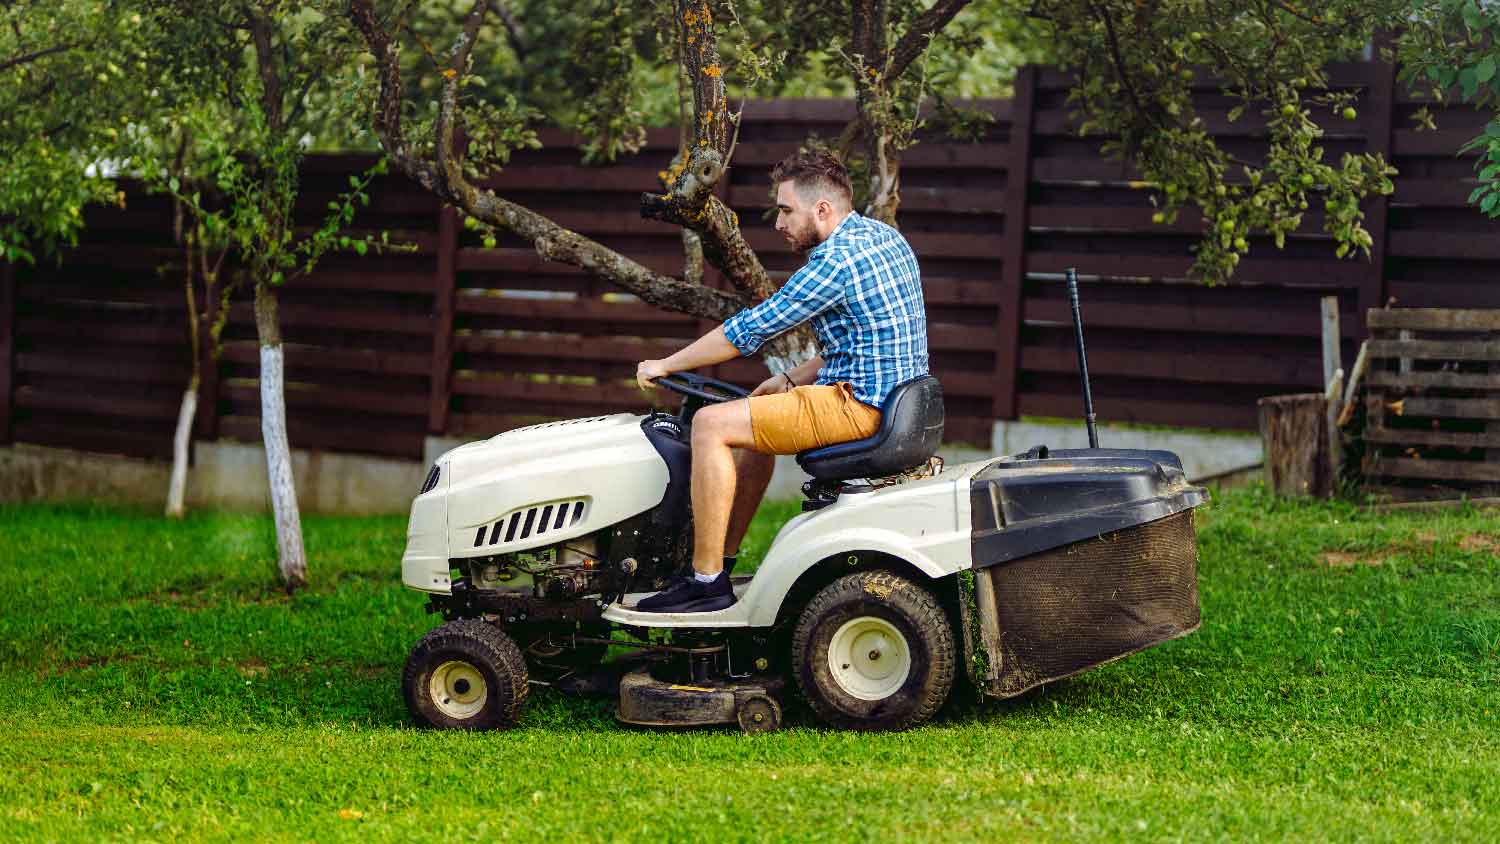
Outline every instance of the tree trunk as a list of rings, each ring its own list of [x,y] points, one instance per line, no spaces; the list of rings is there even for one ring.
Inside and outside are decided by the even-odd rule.
[[[174,519],[183,519],[184,513],[185,491],[191,433],[198,403],[199,376],[195,371],[183,395],[174,438],[173,463],[164,515]]]
[[[1333,480],[1328,470],[1326,424],[1327,403],[1323,393],[1269,396],[1258,401],[1259,423],[1265,454],[1266,483],[1277,495],[1328,497],[1333,487]]]
[[[888,133],[883,126],[872,125],[869,130],[868,156],[869,174],[869,196],[865,215],[885,223],[893,227],[897,226],[897,212],[900,202],[900,154]]]
[[[283,346],[280,338],[275,289],[265,282],[259,280],[256,285],[255,310],[260,346],[260,387],[262,434],[266,454],[269,483],[276,526],[280,574],[289,593],[307,584],[307,570],[286,425],[284,390]]]

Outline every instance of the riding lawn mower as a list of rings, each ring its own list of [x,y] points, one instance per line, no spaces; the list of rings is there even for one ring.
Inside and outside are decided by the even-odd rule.
[[[493,729],[513,725],[533,683],[617,696],[619,721],[650,726],[736,724],[749,733],[779,728],[784,696],[795,688],[818,720],[838,728],[881,730],[913,728],[935,714],[961,679],[992,697],[1009,697],[1187,634],[1199,627],[1193,509],[1207,501],[1206,491],[1188,484],[1179,459],[1170,452],[1097,448],[1080,325],[1078,335],[1092,448],[1021,453],[946,466],[937,455],[944,417],[941,386],[929,375],[901,384],[887,397],[879,430],[867,439],[802,452],[796,460],[809,477],[801,512],[779,530],[754,576],[731,576],[738,602],[721,611],[674,614],[636,611],[633,605],[691,568],[690,433],[694,414],[707,404],[746,396],[739,387],[690,373],[668,376],[657,383],[684,397],[678,413],[618,414],[532,425],[454,449],[436,460],[412,506],[402,570],[404,585],[429,594],[429,609],[445,619],[414,646],[402,674],[405,701],[417,722],[438,728]]]

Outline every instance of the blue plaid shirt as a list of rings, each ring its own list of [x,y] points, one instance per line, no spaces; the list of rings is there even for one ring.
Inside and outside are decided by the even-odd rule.
[[[818,373],[817,384],[852,383],[855,399],[878,409],[895,385],[929,373],[925,308],[916,257],[901,233],[889,226],[851,211],[827,239],[809,252],[807,263],[770,298],[729,318],[722,326],[729,341],[745,356],[754,354],[766,341],[810,319],[825,365]]]

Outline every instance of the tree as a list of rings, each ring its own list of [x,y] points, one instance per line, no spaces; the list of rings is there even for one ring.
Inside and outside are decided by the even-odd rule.
[[[122,122],[144,97],[139,48],[131,13],[120,4],[65,0],[13,0],[0,6],[0,156],[0,260],[32,261],[64,244],[73,244],[83,224],[82,207],[94,202],[123,202],[107,173],[98,165],[94,151],[115,141],[124,127]]]
[[[629,151],[638,132],[632,82],[637,61],[660,59],[669,65],[668,85],[681,73],[692,102],[689,141],[665,176],[664,189],[642,195],[642,216],[678,224],[701,241],[704,258],[724,273],[734,290],[721,291],[651,270],[520,205],[476,186],[477,177],[504,164],[513,149],[535,142],[522,126],[527,109],[512,93],[496,95],[474,68],[488,37],[533,59],[536,42],[525,34],[527,15],[491,15],[512,6],[483,0],[473,3],[441,57],[432,46],[434,40],[417,28],[433,20],[410,14],[410,4],[384,4],[379,11],[374,0],[351,0],[347,12],[373,57],[378,88],[371,124],[390,161],[413,179],[481,224],[519,235],[547,259],[571,264],[614,283],[652,304],[716,321],[724,319],[777,287],[741,234],[737,216],[713,194],[730,163],[738,114],[725,79],[733,72],[752,82],[771,78],[794,50],[826,35],[817,48],[841,56],[860,96],[859,116],[843,136],[846,150],[861,141],[872,166],[869,211],[892,220],[899,202],[899,153],[914,135],[921,79],[910,72],[969,0],[941,0],[929,8],[915,2],[854,2],[854,23],[836,8],[768,0],[742,9],[721,0],[623,1],[591,0],[566,10],[550,5],[568,19],[547,22],[574,37],[549,39],[550,45],[590,38],[600,49],[581,51],[585,66],[575,73],[543,77],[551,84],[589,89],[574,117],[598,159]],[[812,351],[805,335],[792,333],[768,345],[763,355],[777,372],[806,358]],[[740,37],[721,51],[720,31],[726,25]]]
[[[356,46],[331,4],[285,0],[220,0],[212,3],[162,0],[144,3],[162,37],[151,43],[154,65],[162,70],[162,84],[178,107],[164,110],[169,125],[208,113],[211,119],[192,122],[196,169],[218,200],[210,207],[204,191],[172,174],[159,158],[145,155],[136,160],[143,172],[165,186],[189,211],[207,243],[222,243],[231,250],[254,293],[254,312],[260,347],[261,420],[277,534],[280,573],[289,591],[306,584],[307,567],[291,465],[284,400],[284,354],[278,314],[278,292],[281,286],[312,270],[321,256],[338,247],[362,253],[385,244],[369,235],[354,241],[339,232],[350,223],[374,172],[351,179],[351,190],[332,203],[324,223],[314,231],[298,230],[291,214],[298,194],[298,169],[308,140],[339,125],[328,117],[332,104],[346,91],[338,87]]]
[[[1425,89],[1438,101],[1457,98],[1493,112],[1500,112],[1500,5],[1476,0],[1415,0],[1404,37],[1398,42],[1397,51],[1402,61],[1402,76],[1414,88]],[[1480,134],[1462,147],[1462,152],[1478,152],[1475,168],[1479,183],[1468,196],[1468,201],[1490,218],[1500,218],[1500,113],[1496,114]],[[1418,116],[1429,128],[1434,125],[1429,111],[1423,109]]]

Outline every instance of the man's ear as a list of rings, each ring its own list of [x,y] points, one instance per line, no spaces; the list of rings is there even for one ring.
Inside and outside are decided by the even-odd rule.
[[[825,219],[829,217],[833,214],[833,207],[829,201],[825,198],[818,201],[815,207],[816,213],[819,219]]]

